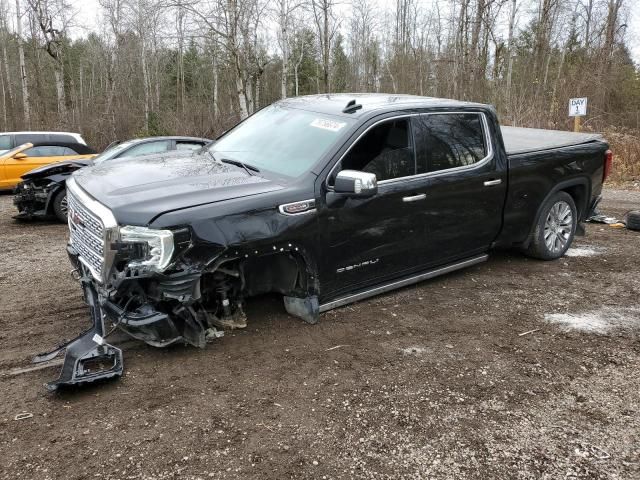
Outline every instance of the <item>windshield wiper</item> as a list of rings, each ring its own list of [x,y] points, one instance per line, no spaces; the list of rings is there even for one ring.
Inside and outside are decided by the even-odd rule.
[[[225,163],[237,166],[242,168],[246,171],[249,176],[254,176],[251,170],[258,173],[261,171],[258,168],[248,164],[235,160],[224,158],[218,159],[216,155],[209,149],[207,149],[207,153],[211,156],[213,160],[221,163]]]
[[[259,169],[251,165],[235,160],[234,160],[223,158],[224,159],[220,159],[220,162],[229,164],[237,166],[242,168],[246,171],[248,175],[253,176],[255,175],[250,171],[252,170],[259,173],[260,171]]]

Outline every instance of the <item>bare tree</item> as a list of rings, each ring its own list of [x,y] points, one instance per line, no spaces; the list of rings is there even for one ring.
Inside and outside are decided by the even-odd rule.
[[[517,4],[517,0],[511,0],[511,6],[509,19],[508,36],[507,63],[508,61],[506,84],[506,100],[507,106],[511,106],[511,97],[512,81],[514,58],[514,37],[516,18],[516,14],[518,9]]]
[[[251,110],[251,106],[248,96],[247,85],[249,81],[249,71],[247,60],[251,43],[248,39],[246,34],[249,30],[249,26],[260,10],[258,0],[216,0],[212,1],[196,0],[173,0],[172,5],[181,7],[187,10],[209,29],[214,39],[222,45],[230,56],[234,70],[235,84],[241,119],[247,118]]]
[[[466,99],[495,104],[500,114],[515,124],[567,128],[566,99],[576,95],[589,97],[590,112],[599,112],[587,125],[600,129],[608,123],[640,129],[640,74],[630,57],[625,26],[632,0],[398,0],[391,2],[371,0],[99,0],[102,23],[85,36],[73,22],[71,12],[63,8],[69,0],[0,0],[0,128],[36,126],[59,129],[65,120],[79,128],[89,141],[101,147],[113,140],[142,134],[179,133],[214,136],[261,107],[285,96],[336,91],[367,91],[409,93]],[[9,16],[20,19],[19,23],[8,21]]]
[[[2,56],[2,61],[0,65],[1,92],[2,96],[3,114],[3,120],[4,130],[8,129],[8,119],[9,111],[13,111],[14,105],[14,96],[10,72],[7,48],[9,41],[8,19],[9,13],[9,8],[8,3],[4,0],[0,0],[0,42],[2,46],[2,51],[0,52]]]
[[[60,124],[66,125],[68,121],[66,100],[64,66],[63,55],[63,41],[71,7],[66,0],[27,0],[31,13],[39,27],[44,43],[44,48],[49,55],[54,60],[55,66],[54,71],[56,92],[57,96],[57,107]]]
[[[301,0],[277,0],[277,8],[276,13],[279,29],[278,41],[280,46],[282,58],[281,87],[281,98],[286,98],[287,96],[289,71],[290,67],[290,32],[293,13],[303,5]]]
[[[330,93],[330,54],[332,42],[339,25],[336,20],[334,10],[337,3],[335,0],[311,0],[311,6],[318,34],[319,43],[321,52],[322,62],[323,84],[325,93]]]
[[[16,0],[16,32],[18,39],[19,70],[20,74],[22,95],[23,113],[23,124],[27,129],[31,128],[31,115],[29,91],[27,80],[27,74],[24,51],[22,32],[22,16],[20,6],[20,0]]]
[[[376,12],[374,8],[368,0],[355,0],[353,4],[351,23],[351,37],[352,65],[355,90],[366,90],[370,91],[374,89],[375,80],[373,79],[375,69],[374,65],[375,61],[371,54],[371,50],[375,41],[375,36],[374,31],[378,25]]]
[[[110,54],[108,58],[106,74],[106,82],[107,98],[105,108],[105,115],[110,119],[110,134],[111,138],[117,138],[116,131],[116,122],[113,110],[113,102],[117,86],[115,71],[118,61],[119,46],[123,39],[121,32],[123,21],[124,0],[99,0],[110,28],[110,32],[113,37],[113,42],[110,46]]]

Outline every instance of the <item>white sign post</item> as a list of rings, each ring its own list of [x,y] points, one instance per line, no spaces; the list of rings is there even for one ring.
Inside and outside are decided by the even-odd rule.
[[[580,131],[581,117],[586,116],[587,110],[587,103],[588,99],[585,97],[581,98],[571,98],[569,102],[569,116],[574,118],[574,131],[578,132]]]

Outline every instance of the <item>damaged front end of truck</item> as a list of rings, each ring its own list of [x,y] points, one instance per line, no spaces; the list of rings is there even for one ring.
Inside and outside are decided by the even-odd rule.
[[[208,238],[204,238],[190,226],[158,229],[136,226],[119,226],[110,210],[90,197],[72,179],[67,182],[68,216],[70,239],[67,250],[91,313],[93,326],[77,338],[53,351],[35,358],[36,363],[46,361],[65,351],[65,358],[60,377],[46,386],[49,390],[121,376],[124,366],[122,351],[105,341],[116,328],[152,346],[161,347],[182,342],[202,349],[209,342],[222,336],[225,329],[245,327],[246,321],[243,306],[247,297],[268,292],[284,294],[286,310],[310,323],[316,323],[318,316],[318,291],[316,269],[302,246],[282,240],[274,242],[279,230],[287,230],[293,222],[305,222],[304,216],[288,217],[271,210],[264,212],[263,228],[255,228],[261,214],[251,216],[253,237],[237,243],[223,234],[214,221],[208,222]]]

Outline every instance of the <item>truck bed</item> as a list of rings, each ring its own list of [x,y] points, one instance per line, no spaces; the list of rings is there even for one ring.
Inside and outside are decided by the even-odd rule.
[[[577,133],[564,131],[502,126],[501,129],[506,152],[509,155],[523,154],[578,145],[602,139],[601,134],[587,133]]]

